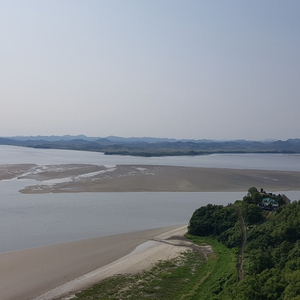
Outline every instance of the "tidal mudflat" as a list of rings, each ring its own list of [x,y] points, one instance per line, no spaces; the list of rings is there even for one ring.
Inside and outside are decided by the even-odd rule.
[[[36,165],[24,164],[22,165],[4,165],[0,166],[0,179],[9,179],[16,177],[19,179],[34,179],[38,184],[26,186],[19,191],[23,193],[63,193],[86,192],[223,192],[245,191],[251,186],[262,187],[266,190],[270,191],[279,190],[283,191],[288,190],[300,190],[300,172],[294,171],[263,170],[245,169],[211,168],[170,166],[150,165],[118,165],[109,167],[105,166],[88,164],[69,164],[38,166]]]

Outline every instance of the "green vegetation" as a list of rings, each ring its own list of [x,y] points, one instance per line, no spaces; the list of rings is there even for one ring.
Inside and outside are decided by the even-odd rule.
[[[186,299],[184,295],[188,293],[192,290],[193,286],[197,284],[200,276],[202,275],[200,265],[202,265],[205,259],[196,253],[189,251],[174,259],[160,262],[150,270],[133,275],[128,274],[115,276],[106,279],[87,290],[77,294],[74,299],[87,299],[91,300],[98,299],[135,299],[139,300],[144,299]]]
[[[167,261],[160,262],[150,270],[133,275],[129,274],[110,277],[95,285],[91,288],[77,294],[73,299],[89,300],[108,299],[134,299],[138,300],[147,299],[159,299],[163,300],[170,299],[174,300],[211,299],[216,299],[210,296],[218,294],[225,297],[227,291],[230,287],[230,284],[236,282],[237,278],[236,273],[236,253],[215,240],[210,238],[200,238],[195,236],[187,235],[195,243],[200,245],[207,244],[212,245],[215,252],[209,256],[208,263],[204,257],[195,252],[187,251],[178,257]]]
[[[210,237],[199,237],[188,234],[185,236],[189,238],[196,244],[200,244],[207,243],[211,245],[215,253],[211,255],[207,263],[201,265],[199,272],[201,275],[197,283],[191,291],[188,298],[183,299],[195,300],[204,299],[209,300],[218,299],[222,300],[231,299],[231,287],[237,283],[236,260],[236,256],[237,254],[236,249],[229,249],[215,239]]]
[[[132,156],[151,157],[174,156],[187,156],[206,155],[211,154],[216,152],[199,151],[189,150],[177,150],[163,149],[157,148],[156,150],[150,151],[146,149],[139,150],[139,151],[135,149],[129,150],[113,150],[115,151],[110,150],[106,150],[104,153],[106,155],[128,155]]]
[[[133,275],[118,275],[104,280],[91,288],[76,295],[74,299],[173,299],[185,299],[194,300],[198,299],[217,300],[261,300],[286,299],[295,300],[300,299],[300,200],[285,206],[281,195],[267,195],[277,200],[280,206],[276,211],[264,210],[259,206],[264,196],[252,187],[244,198],[226,207],[219,205],[207,205],[196,210],[190,220],[188,238],[198,245],[208,244],[212,246],[214,253],[204,257],[195,252],[187,251],[177,258],[159,263],[152,269]]]
[[[281,206],[275,211],[264,211],[256,205],[262,200],[262,195],[254,188],[250,188],[246,197],[241,201],[236,201],[232,206],[224,207],[209,205],[196,210],[191,219],[190,223],[189,232],[193,234],[198,234],[207,235],[221,242],[228,247],[234,249],[241,245],[241,227],[238,222],[234,223],[233,213],[234,209],[241,212],[247,231],[247,243],[244,250],[242,263],[244,279],[235,282],[231,282],[231,289],[227,290],[228,299],[255,299],[259,300],[264,299],[270,300],[281,299],[300,299],[300,201],[284,206],[281,195],[271,195],[272,199],[277,199]],[[214,299],[224,299],[218,295]],[[225,228],[222,233],[220,228]],[[208,231],[202,230],[208,227]]]

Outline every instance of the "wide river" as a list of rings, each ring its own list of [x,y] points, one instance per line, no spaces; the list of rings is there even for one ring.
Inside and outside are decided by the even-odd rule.
[[[196,208],[209,203],[218,204],[226,204],[242,198],[247,193],[185,193],[155,192],[133,193],[87,193],[65,194],[45,194],[35,195],[21,194],[17,191],[26,185],[35,183],[31,180],[13,180],[0,181],[0,252],[5,252],[95,237],[173,225],[187,224],[192,214]],[[101,153],[61,150],[50,150],[5,146],[0,146],[0,165],[7,164],[33,163],[40,165],[78,163],[84,163],[111,166],[119,164],[188,166],[203,167],[300,171],[300,155],[274,154],[218,154],[205,156],[185,157],[170,157],[148,158],[125,156],[106,156]],[[293,200],[300,199],[300,191],[292,191],[284,193]]]

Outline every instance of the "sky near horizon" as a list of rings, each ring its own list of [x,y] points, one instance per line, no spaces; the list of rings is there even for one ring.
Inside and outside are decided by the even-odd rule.
[[[0,34],[1,38],[0,57],[1,66],[0,71],[0,136],[84,134],[88,136],[156,137],[206,139],[245,139],[252,140],[300,138],[300,0],[253,0],[249,1],[183,0],[101,0],[69,1],[5,0],[0,2]]]

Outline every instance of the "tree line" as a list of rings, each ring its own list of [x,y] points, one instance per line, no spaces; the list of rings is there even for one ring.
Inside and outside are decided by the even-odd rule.
[[[293,300],[300,299],[300,199],[286,206],[281,195],[270,195],[280,206],[274,211],[265,211],[258,205],[261,203],[263,196],[254,186],[248,190],[248,194],[241,200],[237,200],[231,205],[226,206],[209,204],[196,210],[190,220],[188,232],[196,236],[208,236],[212,237],[237,252],[242,242],[242,237],[240,225],[238,219],[236,208],[239,207],[245,224],[247,235],[247,242],[244,252],[244,279],[240,280],[231,278],[227,278],[232,284],[226,287],[226,291],[220,291],[211,299],[251,299],[256,300],[291,299]]]

